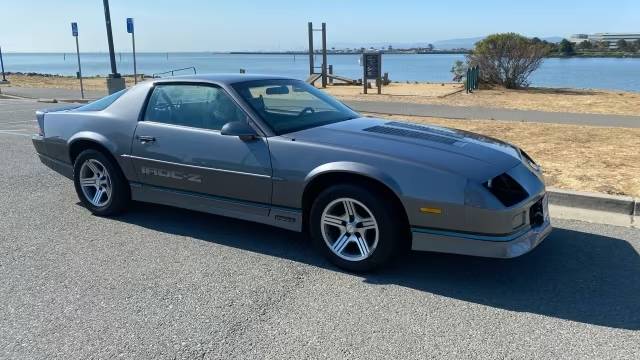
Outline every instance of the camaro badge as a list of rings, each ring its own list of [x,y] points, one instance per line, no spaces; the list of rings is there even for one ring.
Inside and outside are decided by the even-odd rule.
[[[197,183],[202,183],[202,176],[197,174],[184,173],[184,172],[162,169],[146,167],[142,167],[141,170],[142,174],[145,175],[159,176],[178,180],[182,180],[189,181]]]

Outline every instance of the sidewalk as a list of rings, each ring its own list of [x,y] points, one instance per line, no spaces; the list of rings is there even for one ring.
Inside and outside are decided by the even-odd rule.
[[[377,101],[343,101],[356,111],[394,115],[420,116],[459,119],[469,119],[496,120],[526,122],[551,123],[595,126],[640,128],[640,116],[609,115],[576,113],[548,112],[497,108],[474,107],[408,103]]]
[[[2,86],[0,89],[0,93],[10,95],[35,99],[55,99],[60,100],[77,99],[81,99],[80,89],[40,88],[18,87],[6,86]],[[107,95],[106,91],[85,91],[85,99],[97,99]]]

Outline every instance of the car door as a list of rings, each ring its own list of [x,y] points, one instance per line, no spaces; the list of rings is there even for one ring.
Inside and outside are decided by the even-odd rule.
[[[138,123],[133,140],[131,157],[142,184],[183,192],[191,199],[198,199],[194,195],[219,198],[219,203],[242,201],[258,205],[264,210],[258,210],[266,215],[271,201],[272,181],[271,161],[266,138],[242,139],[236,136],[221,135],[220,130],[225,123],[235,121],[249,121],[247,116],[222,87],[209,84],[169,83],[155,85],[143,115]]]

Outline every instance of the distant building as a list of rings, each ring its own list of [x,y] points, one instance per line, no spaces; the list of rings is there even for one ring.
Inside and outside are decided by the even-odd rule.
[[[593,43],[602,42],[607,42],[610,49],[616,49],[618,40],[624,40],[628,42],[634,42],[640,39],[640,33],[596,33],[594,34],[575,34],[571,36],[568,40],[576,44],[582,43],[584,41],[589,41]]]

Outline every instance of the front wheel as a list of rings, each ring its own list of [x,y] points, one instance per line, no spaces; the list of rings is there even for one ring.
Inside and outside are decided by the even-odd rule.
[[[74,182],[76,191],[80,200],[86,208],[90,210],[93,214],[101,216],[108,216],[116,214],[124,210],[129,202],[130,196],[130,192],[128,183],[117,165],[109,158],[97,150],[89,149],[80,153],[74,163]]]
[[[388,263],[400,250],[406,230],[390,204],[385,204],[374,195],[374,191],[368,187],[347,184],[333,186],[321,192],[313,204],[309,220],[309,227],[314,244],[331,262],[348,271],[363,272],[369,271]]]

